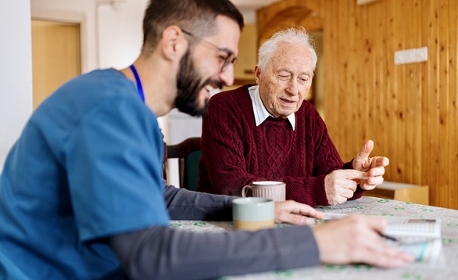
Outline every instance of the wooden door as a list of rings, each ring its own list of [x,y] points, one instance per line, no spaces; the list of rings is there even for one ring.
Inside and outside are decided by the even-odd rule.
[[[34,109],[48,96],[56,89],[65,82],[81,73],[80,31],[80,23],[67,23],[54,21],[36,20],[32,20],[32,54],[33,88],[33,107]]]

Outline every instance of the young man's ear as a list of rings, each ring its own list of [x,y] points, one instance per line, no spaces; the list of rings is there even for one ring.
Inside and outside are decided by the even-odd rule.
[[[188,41],[186,40],[185,35],[179,27],[174,25],[168,27],[163,31],[162,35],[161,44],[162,52],[167,59],[172,59],[177,56],[181,57],[183,53],[187,50],[188,45]]]

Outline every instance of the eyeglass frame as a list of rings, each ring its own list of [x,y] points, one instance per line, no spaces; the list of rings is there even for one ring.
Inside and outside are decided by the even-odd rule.
[[[226,48],[222,48],[207,40],[195,35],[192,33],[181,28],[182,32],[187,35],[194,38],[199,40],[211,47],[216,49],[220,52],[224,52],[227,54],[226,57],[220,57],[224,59],[224,60],[222,65],[220,71],[223,72],[227,69],[230,64],[235,64],[237,60],[237,58],[234,53],[230,50]]]

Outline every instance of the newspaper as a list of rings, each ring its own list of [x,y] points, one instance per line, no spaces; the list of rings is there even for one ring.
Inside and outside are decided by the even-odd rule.
[[[402,250],[409,253],[415,257],[417,262],[424,262],[433,263],[437,262],[441,252],[442,247],[441,230],[441,219],[404,218],[400,217],[387,217],[387,226],[384,234],[394,237],[397,240],[388,240],[388,241]]]
[[[416,262],[423,263],[438,264],[441,260],[442,243],[441,234],[441,219],[428,219],[404,217],[384,217],[387,221],[385,232],[381,233],[388,243],[399,248],[415,257]],[[311,219],[311,224],[320,224],[328,222],[332,220],[341,218],[346,216],[346,214],[326,213],[325,218],[323,219]]]

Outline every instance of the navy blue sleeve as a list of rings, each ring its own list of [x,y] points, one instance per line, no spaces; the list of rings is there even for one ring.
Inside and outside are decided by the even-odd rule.
[[[228,221],[232,220],[232,200],[237,197],[222,195],[216,195],[205,193],[190,191],[186,189],[179,189],[173,186],[169,185],[165,187],[164,197],[166,202],[167,209],[172,220],[199,220]]]

